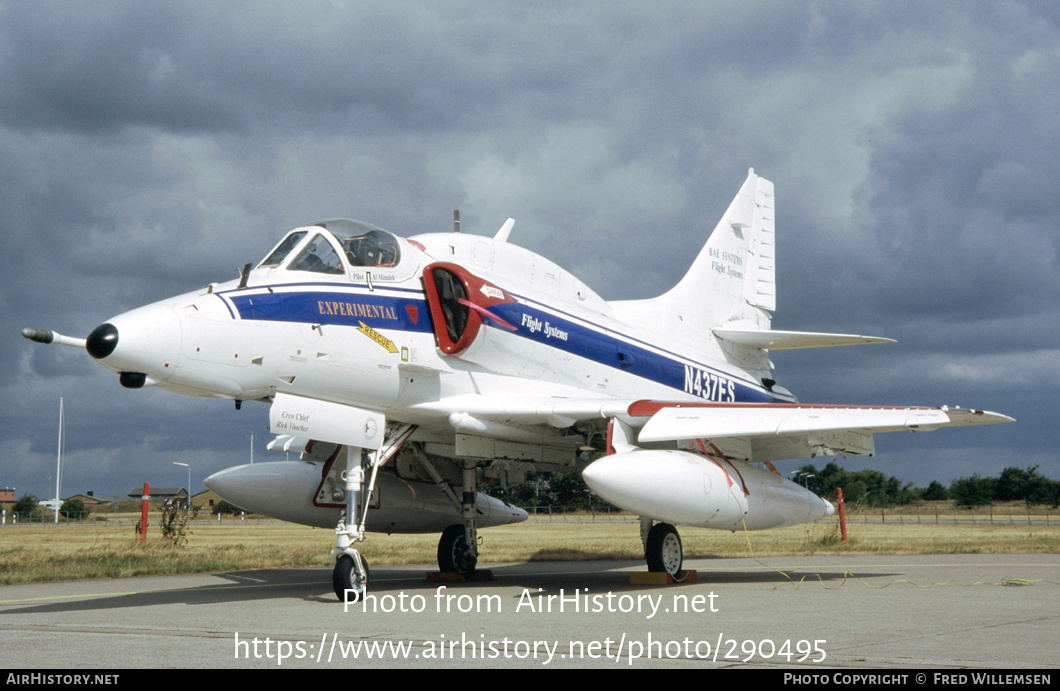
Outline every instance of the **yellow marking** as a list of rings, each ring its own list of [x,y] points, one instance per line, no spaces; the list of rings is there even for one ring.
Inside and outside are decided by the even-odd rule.
[[[357,303],[326,301],[318,301],[318,314],[323,315],[331,315],[349,317],[359,317],[385,319],[396,321],[397,317],[394,307]]]
[[[87,594],[64,595],[30,598],[15,599],[9,600],[0,600],[0,604],[6,604],[63,599],[100,597],[121,596],[140,594],[139,592],[117,592],[113,593]]]
[[[390,353],[397,353],[398,351],[394,343],[378,332],[359,320],[360,327],[358,330],[383,347]]]

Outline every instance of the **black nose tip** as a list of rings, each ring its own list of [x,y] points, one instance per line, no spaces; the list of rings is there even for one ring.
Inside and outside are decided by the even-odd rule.
[[[86,339],[86,348],[89,354],[96,359],[102,359],[110,355],[116,348],[118,341],[118,331],[116,327],[109,323],[104,323],[93,330]]]

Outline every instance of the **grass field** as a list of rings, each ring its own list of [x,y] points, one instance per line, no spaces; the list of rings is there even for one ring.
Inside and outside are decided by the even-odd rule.
[[[0,583],[7,584],[110,577],[330,565],[329,552],[335,541],[333,531],[264,521],[193,524],[187,545],[179,548],[162,540],[156,521],[149,527],[147,544],[141,545],[133,536],[133,525],[119,525],[113,520],[65,525],[0,526]],[[841,542],[837,521],[743,534],[692,528],[680,528],[686,558],[804,555],[982,553],[1055,553],[1060,551],[1060,525],[1016,523],[901,523],[889,516],[886,523],[859,522],[880,519],[869,512],[848,525],[848,543]],[[619,559],[642,560],[637,522],[558,522],[536,517],[527,523],[481,530],[480,563],[570,560]],[[359,548],[372,565],[435,564],[438,535],[371,535]]]

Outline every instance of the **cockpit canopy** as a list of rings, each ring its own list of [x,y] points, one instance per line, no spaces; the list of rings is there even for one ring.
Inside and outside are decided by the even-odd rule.
[[[400,260],[400,245],[397,237],[385,230],[364,222],[346,219],[333,219],[317,222],[315,225],[325,228],[339,241],[352,267],[394,267]]]
[[[365,267],[384,266],[389,267],[397,264],[400,256],[400,250],[394,237],[383,231],[372,230],[362,235],[346,237],[342,241],[344,251],[352,266],[361,266]]]
[[[315,272],[329,274],[346,274],[346,269],[336,247],[341,247],[348,263],[353,269],[379,267],[383,268],[396,266],[401,258],[401,242],[398,237],[380,228],[364,222],[346,219],[330,219],[291,231],[258,267],[260,268],[277,267],[284,263],[292,252],[299,251],[287,264],[287,270]],[[312,229],[318,227],[328,231],[313,233]],[[307,241],[306,235],[313,235]]]

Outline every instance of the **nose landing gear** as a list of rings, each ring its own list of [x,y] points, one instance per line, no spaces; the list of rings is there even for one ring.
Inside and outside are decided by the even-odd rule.
[[[365,594],[369,576],[368,563],[351,544],[364,541],[364,528],[370,497],[375,484],[379,468],[393,457],[415,430],[415,426],[406,424],[388,426],[383,443],[378,450],[373,451],[353,446],[347,446],[346,471],[345,475],[346,509],[336,528],[336,548],[330,552],[335,565],[333,572],[333,588],[339,600],[347,603],[359,601]],[[364,480],[368,470],[371,470],[369,482],[365,485]]]

